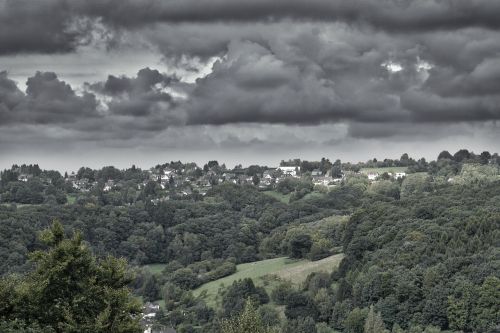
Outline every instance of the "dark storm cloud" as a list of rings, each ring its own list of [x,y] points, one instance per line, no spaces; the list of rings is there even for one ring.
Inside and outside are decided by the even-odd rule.
[[[493,121],[500,119],[498,82],[500,77],[498,57],[500,50],[500,37],[498,32],[475,28],[452,32],[448,31],[431,33],[395,34],[353,28],[344,24],[302,24],[299,28],[293,23],[285,23],[240,28],[241,38],[234,38],[228,42],[224,55],[215,64],[211,73],[197,82],[185,106],[190,124],[266,123],[311,124],[340,121],[368,123],[435,122]],[[231,26],[232,34],[236,34],[237,26]],[[183,27],[171,33],[179,32],[182,37]],[[390,136],[390,125],[385,133]],[[216,37],[215,46],[220,43]],[[197,31],[190,27],[189,32]],[[201,28],[197,33],[202,36]]]
[[[28,79],[26,92],[21,92],[5,73],[0,74],[0,116],[2,124],[16,123],[57,125],[69,130],[90,132],[109,131],[110,137],[122,139],[159,132],[173,126],[186,126],[258,124],[315,125],[326,123],[350,124],[349,135],[363,138],[399,135],[403,124],[450,124],[500,120],[500,19],[500,2],[481,0],[431,0],[425,1],[379,0],[250,0],[246,1],[224,0],[99,0],[77,1],[53,0],[0,0],[0,54],[35,52],[49,53],[74,51],[77,47],[109,33],[120,46],[147,44],[162,55],[168,65],[196,68],[196,62],[209,63],[217,59],[212,68],[193,83],[147,68],[132,77],[110,72],[106,81],[86,85],[83,92],[58,79],[54,73],[39,73]]]
[[[85,20],[80,16],[70,10],[69,6],[65,1],[57,0],[42,0],[38,1],[24,0],[0,0],[0,54],[37,53],[51,53],[68,52],[74,50],[76,46],[86,43],[91,29],[90,22]]]
[[[107,104],[110,112],[114,114],[141,117],[161,116],[163,114],[171,114],[170,111],[175,105],[172,95],[164,90],[174,81],[178,80],[160,73],[159,71],[145,68],[140,70],[135,78],[131,78],[124,76],[118,77],[110,75],[105,82],[90,85],[90,89],[98,93],[111,97]],[[153,129],[159,126],[165,126],[155,120],[151,122]]]
[[[411,110],[414,120],[424,122],[451,122],[470,121],[483,121],[496,120],[500,119],[500,96],[498,95],[486,98],[482,97],[472,97],[468,96],[462,97],[444,97],[430,93],[419,91],[410,91],[402,95],[401,102],[403,107]]]
[[[445,97],[460,96],[464,96],[472,97],[477,96],[487,98],[500,92],[500,60],[493,57],[482,60],[478,58],[477,65],[470,70],[462,70],[450,67],[437,67],[433,69],[432,74],[423,87],[429,91],[433,91],[438,94]]]
[[[96,110],[97,102],[93,94],[85,93],[81,96],[77,95],[71,87],[63,81],[59,80],[54,72],[38,72],[27,80],[27,87],[26,94],[20,91],[15,83],[7,77],[7,72],[0,72],[0,106],[3,106],[3,110],[0,114],[0,125],[7,125],[11,123],[40,124],[66,123],[73,122],[77,119],[82,118],[97,117],[99,116]]]
[[[155,70],[146,68],[139,71],[137,77],[131,78],[110,76],[105,82],[97,83],[88,86],[89,90],[77,94],[70,85],[58,79],[55,73],[49,72],[38,72],[27,80],[25,93],[18,88],[15,82],[9,79],[6,72],[0,72],[0,126],[33,125],[58,126],[71,131],[80,131],[92,133],[101,132],[109,133],[111,137],[122,139],[145,132],[155,132],[163,130],[170,125],[183,123],[181,115],[175,114],[175,104],[171,95],[163,91],[174,79]]]
[[[149,68],[144,68],[139,71],[136,78],[129,78],[125,76],[117,77],[110,74],[106,82],[97,84],[92,86],[93,89],[100,92],[108,95],[115,96],[126,93],[127,94],[140,94],[147,93],[155,88],[156,84],[162,87],[166,87],[172,82],[173,78],[162,74],[157,70],[153,70]]]
[[[288,20],[334,22],[371,26],[375,28],[393,32],[428,31],[439,29],[456,29],[470,27],[482,27],[490,29],[500,29],[500,2],[488,0],[443,0],[439,1],[361,0],[344,1],[338,0],[251,0],[245,1],[223,0],[100,0],[77,1],[55,0],[0,0],[0,54],[12,54],[24,52],[36,52],[51,53],[72,51],[80,44],[88,43],[96,29],[96,23],[101,22],[112,29],[136,29],[161,23],[194,23],[239,22],[249,23]]]
[[[15,82],[9,79],[6,71],[2,71],[0,74],[0,105],[3,105],[7,109],[12,109],[22,101],[24,97],[23,93],[19,90]]]
[[[349,1],[333,0],[249,0],[245,1],[223,0],[169,0],[165,1],[153,0],[98,0],[74,4],[76,12],[99,17],[116,26],[139,26],[155,22],[203,22],[226,21],[251,22],[262,21],[270,22],[284,19],[355,22],[368,24],[375,27],[391,31],[411,30],[454,29],[469,26],[477,26],[495,29],[500,28],[498,17],[500,13],[500,5],[497,1],[483,0],[435,0],[431,1],[387,0],[383,1],[373,0],[353,0]]]
[[[399,100],[397,95],[419,80],[416,70],[410,68],[398,74],[391,74],[380,65],[388,56],[388,51],[376,49],[377,43],[366,36],[348,34],[339,37],[338,43],[328,43],[322,33],[305,31],[282,41],[271,40],[265,45],[250,41],[230,43],[227,54],[214,65],[212,73],[196,82],[196,85],[185,106],[191,124],[219,124],[243,122],[253,122],[301,124],[316,124],[326,121],[400,121],[408,118],[407,112],[400,110]],[[344,43],[343,38],[350,39],[351,43]],[[359,52],[366,47],[367,52]]]

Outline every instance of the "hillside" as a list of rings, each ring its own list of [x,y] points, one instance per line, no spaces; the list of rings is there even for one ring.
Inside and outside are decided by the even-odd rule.
[[[235,281],[246,278],[252,278],[257,286],[262,286],[270,291],[272,287],[279,279],[288,280],[297,285],[301,283],[306,279],[308,275],[314,272],[331,272],[337,268],[344,254],[337,254],[317,261],[301,260],[295,260],[285,257],[264,260],[237,265],[237,272],[233,274],[217,280],[209,282],[194,290],[194,296],[202,296],[208,304],[212,305],[216,303],[218,290],[222,288],[230,285]]]

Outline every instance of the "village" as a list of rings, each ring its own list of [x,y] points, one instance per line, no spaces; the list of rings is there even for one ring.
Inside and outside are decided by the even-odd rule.
[[[172,195],[183,197],[195,194],[203,196],[214,186],[219,184],[228,183],[239,185],[253,185],[262,190],[271,190],[277,187],[280,182],[293,179],[311,183],[316,187],[333,188],[350,176],[365,176],[371,182],[377,181],[382,175],[395,179],[400,179],[406,176],[406,172],[390,172],[339,170],[335,175],[333,170],[314,169],[310,171],[303,171],[299,165],[295,166],[261,167],[255,167],[243,168],[239,166],[228,170],[224,165],[220,166],[214,163],[210,166],[206,164],[203,169],[192,163],[188,164],[176,164],[172,166],[162,166],[152,168],[146,171],[145,179],[137,184],[137,189],[142,190],[151,183],[157,184],[167,195],[150,200],[154,203],[170,200]],[[67,176],[66,180],[76,191],[83,192],[91,191],[100,185],[98,181],[92,181],[88,178],[80,177],[73,172]],[[101,186],[103,192],[108,192],[121,187],[123,181],[116,179],[109,178]],[[19,180],[26,181],[31,176],[23,174],[19,176]]]

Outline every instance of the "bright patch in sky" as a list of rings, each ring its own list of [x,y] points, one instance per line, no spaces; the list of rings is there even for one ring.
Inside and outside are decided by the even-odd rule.
[[[427,71],[431,69],[433,67],[428,62],[418,59],[416,66],[417,71]]]
[[[390,61],[386,62],[385,62],[381,65],[384,67],[390,72],[394,73],[403,70],[403,67],[398,63]]]

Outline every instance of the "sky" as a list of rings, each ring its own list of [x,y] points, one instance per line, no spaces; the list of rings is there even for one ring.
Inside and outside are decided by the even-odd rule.
[[[133,164],[145,168],[172,160],[193,161],[200,164],[216,159],[228,166],[258,164],[273,166],[283,159],[296,158],[318,161],[321,157],[356,162],[370,159],[397,158],[405,152],[415,158],[435,159],[441,150],[500,151],[500,22],[500,2],[494,0],[189,0],[0,0],[0,169],[23,163],[37,163],[45,169],[76,170],[82,165],[96,168],[109,165],[125,168]]]

